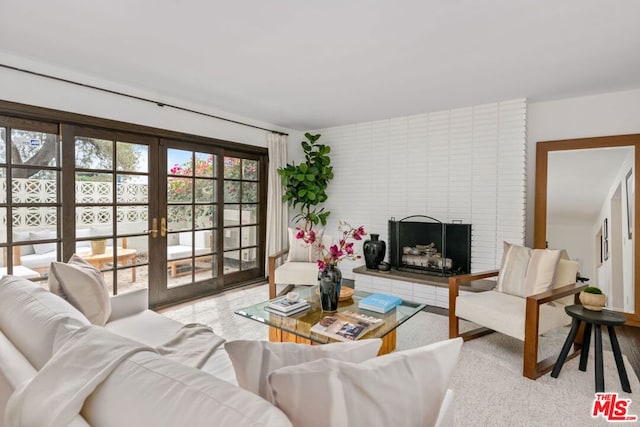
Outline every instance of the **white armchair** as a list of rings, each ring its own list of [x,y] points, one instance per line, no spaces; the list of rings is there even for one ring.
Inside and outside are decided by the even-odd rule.
[[[555,260],[557,267],[546,273],[549,284],[542,292],[537,292],[534,286],[525,297],[506,292],[498,286],[493,290],[484,292],[459,295],[459,288],[462,284],[498,275],[499,270],[449,277],[449,338],[460,337],[467,341],[496,331],[515,338],[524,342],[523,369],[523,376],[534,380],[553,369],[556,357],[552,357],[538,363],[538,338],[540,334],[570,323],[570,319],[563,310],[566,304],[578,303],[578,293],[587,286],[576,286],[577,262],[566,259]],[[460,334],[459,327],[459,319],[465,319],[482,327]],[[540,272],[533,268],[525,268],[520,270],[530,275]],[[506,280],[516,280],[518,275],[507,277]],[[539,291],[541,282],[533,278]],[[500,274],[506,270],[504,259]],[[573,301],[566,299],[573,295]],[[576,351],[571,358],[580,352]]]
[[[318,271],[317,260],[321,258],[321,254],[318,248],[305,243],[301,240],[295,239],[295,230],[290,228],[289,231],[289,247],[268,257],[269,294],[269,298],[275,298],[277,293],[276,285],[283,284],[288,286],[280,293],[285,293],[294,286],[299,285],[313,286],[317,284]],[[332,237],[324,234],[318,233],[324,246],[329,247],[332,243]]]

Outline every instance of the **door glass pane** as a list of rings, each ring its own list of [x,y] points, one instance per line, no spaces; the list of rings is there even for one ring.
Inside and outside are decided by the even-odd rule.
[[[248,182],[242,182],[242,202],[250,203],[254,203],[258,201],[258,183]]]
[[[57,186],[58,172],[54,170],[26,169],[12,169],[12,199],[13,203],[31,203],[35,204],[44,203],[57,203]]]
[[[105,140],[92,138],[76,138],[75,145],[75,156],[76,168],[111,170],[113,169],[113,142],[109,140]]]
[[[196,217],[194,223],[196,229],[209,229],[214,227],[215,221],[215,205],[198,205],[195,207]]]
[[[76,203],[112,203],[113,199],[113,176],[108,173],[82,172],[76,172]]]
[[[241,179],[241,159],[234,157],[230,157],[224,156],[224,179]]]
[[[250,249],[243,249],[242,252],[241,269],[246,270],[254,268],[257,268],[257,248],[252,248]]]
[[[38,232],[44,230],[55,230],[57,226],[57,209],[54,207],[12,207],[12,224],[14,228],[14,231],[25,231],[31,233]],[[27,240],[34,240],[31,236]]]
[[[192,205],[177,205],[171,206],[171,205],[167,207],[167,214],[168,228],[173,231],[191,229],[192,227]]]
[[[148,214],[148,206],[139,206],[118,206],[116,210],[116,214],[118,225],[119,234],[140,233],[147,229],[149,215]]]
[[[240,251],[236,250],[237,251],[229,251],[224,253],[224,266],[223,270],[224,274],[227,274],[239,271],[240,261]]]
[[[193,164],[192,153],[191,151],[187,151],[174,149],[167,149],[167,158],[168,174],[173,175],[192,176],[193,172],[192,167]]]
[[[230,204],[224,204],[224,226],[231,226],[240,224],[240,205]]]
[[[58,166],[58,161],[60,148],[57,135],[48,133],[22,130],[16,129],[12,129],[11,133],[12,163],[16,165],[24,164],[28,161],[30,166]]]
[[[125,175],[119,174],[117,177],[117,201],[120,203],[148,203],[148,177],[139,175]]]
[[[224,203],[236,203],[240,202],[240,191],[241,183],[237,181],[224,181]]]
[[[247,224],[254,224],[258,222],[257,213],[257,205],[253,204],[251,205],[242,205],[241,223],[246,225]]]
[[[223,246],[224,250],[240,248],[240,227],[234,227],[232,228],[224,228],[224,242]]]
[[[192,189],[193,181],[191,178],[184,178],[171,177],[167,178],[168,182],[167,195],[167,199],[168,203],[191,203],[192,201],[193,187]]]
[[[0,127],[0,163],[6,163],[6,140],[7,142],[6,135],[6,128],[2,127]]]
[[[211,179],[195,179],[195,202],[198,203],[215,202],[215,191],[216,181]]]
[[[210,178],[215,176],[215,166],[216,156],[212,154],[204,153],[195,153],[195,162],[196,166],[195,171],[195,176],[200,177],[210,177]]]
[[[117,142],[116,150],[117,162],[117,170],[120,171],[148,173],[149,151],[148,146],[123,142]]]
[[[248,227],[242,227],[242,247],[254,246],[257,245],[257,237],[258,227],[254,226]]]
[[[0,207],[0,243],[6,243],[7,241],[7,232],[6,234],[7,226],[7,208],[3,207]],[[3,266],[6,264],[2,264]]]
[[[258,181],[258,161],[254,160],[243,159],[242,163],[243,167],[243,174],[242,178],[245,180]]]
[[[6,203],[7,201],[7,179],[6,181],[7,172],[6,168],[2,167],[4,168],[0,168],[0,203]]]

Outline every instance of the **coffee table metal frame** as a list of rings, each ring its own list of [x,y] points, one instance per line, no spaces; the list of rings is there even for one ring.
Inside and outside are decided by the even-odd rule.
[[[239,315],[264,324],[270,327],[269,334],[270,341],[279,342],[292,342],[310,344],[323,344],[334,341],[329,337],[311,332],[311,327],[317,323],[323,316],[331,314],[321,310],[318,297],[314,286],[299,288],[300,296],[308,301],[311,306],[308,310],[289,316],[283,316],[263,310],[269,301],[265,301],[234,311]],[[355,291],[353,297],[348,300],[339,303],[338,311],[353,311],[380,318],[384,320],[383,325],[364,335],[361,339],[374,338],[381,338],[383,342],[379,354],[386,354],[392,352],[396,346],[396,328],[401,325],[423,309],[426,305],[407,301],[403,301],[401,305],[384,314],[358,309],[358,301],[372,293],[360,291]]]

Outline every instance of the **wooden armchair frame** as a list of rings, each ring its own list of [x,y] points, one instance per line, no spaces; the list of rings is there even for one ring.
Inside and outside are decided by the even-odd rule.
[[[557,356],[548,358],[538,363],[538,347],[540,306],[544,304],[567,296],[574,295],[574,303],[579,304],[578,295],[587,285],[578,285],[574,283],[547,291],[542,293],[528,296],[526,300],[523,367],[523,376],[535,380],[553,369]],[[462,333],[459,332],[459,319],[456,315],[456,299],[459,294],[460,284],[496,276],[500,273],[496,270],[449,277],[449,338],[462,337],[465,342],[493,332],[493,330],[483,327]],[[568,359],[575,357],[580,353],[581,343],[577,341],[574,345],[574,352],[569,355]]]
[[[276,294],[275,271],[278,265],[278,260],[288,255],[289,247],[282,250],[273,254],[268,257],[268,269],[269,291],[269,299],[275,298]],[[282,293],[288,292],[288,289],[285,289]]]

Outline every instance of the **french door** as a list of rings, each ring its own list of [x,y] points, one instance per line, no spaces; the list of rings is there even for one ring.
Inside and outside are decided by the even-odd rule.
[[[230,148],[231,143],[180,141],[155,136],[96,127],[33,121],[0,116],[0,274],[11,274],[46,283],[51,261],[67,261],[75,254],[101,271],[112,295],[148,287],[151,307],[191,298],[263,278],[264,268],[266,152],[249,148],[245,151]]]
[[[265,159],[258,155],[238,152],[203,144],[163,139],[159,145],[159,172],[158,214],[150,219],[149,235],[151,239],[150,257],[163,267],[152,268],[150,292],[151,305],[160,305],[193,297],[264,277],[264,223],[265,213],[263,188]]]

